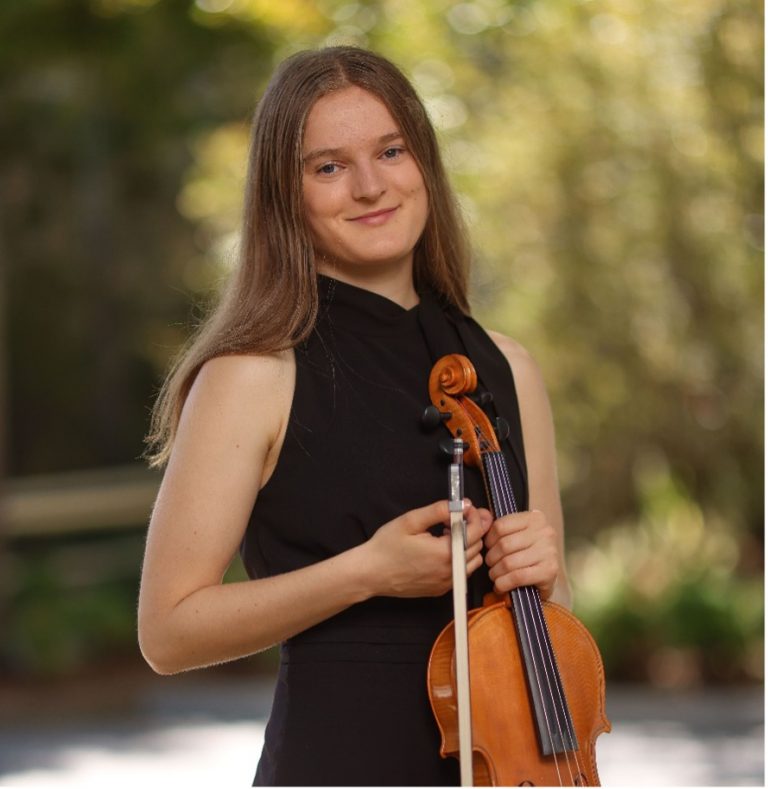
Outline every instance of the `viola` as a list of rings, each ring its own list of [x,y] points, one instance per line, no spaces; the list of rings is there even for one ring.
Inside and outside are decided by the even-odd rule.
[[[563,606],[541,599],[537,587],[517,587],[502,599],[488,594],[482,607],[467,613],[466,637],[471,707],[471,784],[478,786],[600,786],[595,753],[596,736],[611,729],[605,713],[605,677],[599,650],[585,626]],[[432,405],[455,438],[464,442],[466,463],[480,467],[494,519],[518,511],[503,453],[489,418],[469,396],[477,387],[477,374],[468,358],[454,354],[440,358],[431,371],[429,386]],[[459,758],[457,666],[462,662],[457,656],[455,633],[464,630],[451,623],[443,629],[432,649],[427,670],[430,701],[441,735],[441,756]]]

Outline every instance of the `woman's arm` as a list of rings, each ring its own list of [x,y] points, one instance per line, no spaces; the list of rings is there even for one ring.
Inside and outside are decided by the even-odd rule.
[[[294,390],[295,366],[292,351],[270,357],[230,356],[213,359],[203,366],[185,403],[172,454],[153,512],[149,528],[139,602],[139,640],[144,657],[158,673],[171,673],[230,660],[260,651],[323,620],[353,604],[375,595],[420,596],[443,594],[451,587],[450,544],[448,537],[435,538],[426,530],[438,523],[448,523],[447,503],[439,502],[409,512],[382,526],[368,542],[334,557],[291,573],[238,583],[222,584],[223,575],[239,546],[256,497],[275,466],[285,431]],[[480,565],[482,538],[491,521],[489,513],[469,508],[467,514],[470,525],[469,573]]]
[[[544,597],[567,607],[571,606],[571,595],[564,562],[564,528],[557,473],[554,424],[549,400],[541,373],[535,361],[519,343],[496,332],[488,333],[508,360],[514,376],[519,402],[528,476],[529,511],[497,520],[486,537],[488,552],[486,558],[497,592],[504,592],[521,585],[538,585]]]

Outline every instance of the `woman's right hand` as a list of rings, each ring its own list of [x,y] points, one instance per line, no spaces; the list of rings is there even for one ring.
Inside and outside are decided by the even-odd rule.
[[[381,526],[362,548],[367,551],[376,595],[402,597],[440,596],[452,589],[451,541],[448,527],[438,538],[428,530],[437,525],[449,526],[450,519],[447,501],[442,500],[418,509],[411,510]],[[465,552],[468,576],[482,564],[483,537],[490,527],[493,519],[489,510],[476,508],[465,499],[464,516],[467,523],[467,548]]]

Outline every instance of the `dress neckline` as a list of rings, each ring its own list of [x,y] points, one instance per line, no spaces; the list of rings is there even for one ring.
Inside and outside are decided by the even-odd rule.
[[[369,334],[383,334],[411,329],[417,322],[419,310],[425,294],[419,293],[419,303],[407,309],[391,299],[367,289],[344,282],[319,273],[317,279],[320,305],[318,319],[331,322],[334,326],[351,329]]]

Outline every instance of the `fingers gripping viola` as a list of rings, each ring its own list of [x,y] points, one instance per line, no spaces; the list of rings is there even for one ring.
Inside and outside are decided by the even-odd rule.
[[[485,559],[495,591],[500,594],[521,586],[535,585],[539,588],[543,598],[547,599],[551,596],[560,570],[557,532],[540,510],[510,514],[493,522],[485,538],[487,551]]]
[[[435,537],[430,530],[435,526],[448,527],[450,521],[447,501],[439,501],[424,507],[409,511],[381,526],[365,546],[368,551],[377,595],[404,597],[438,596],[450,591],[452,584],[450,537],[446,528],[441,536]],[[488,530],[492,520],[489,512],[480,510],[465,502],[464,516],[467,523],[467,572],[471,575],[482,563],[483,537]]]

